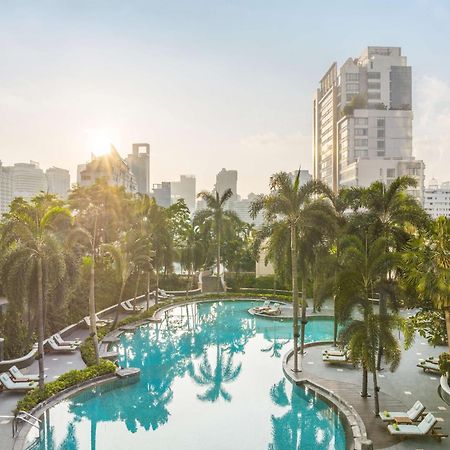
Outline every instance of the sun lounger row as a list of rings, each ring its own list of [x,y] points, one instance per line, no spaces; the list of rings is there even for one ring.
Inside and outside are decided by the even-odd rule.
[[[323,350],[322,355],[322,359],[324,362],[333,363],[350,363],[351,361],[349,357],[348,351],[346,348],[342,349],[337,348],[333,347],[333,348]]]
[[[96,317],[96,323],[97,327],[102,327],[112,323],[114,321],[111,319],[100,319],[97,314]],[[83,325],[88,328],[92,327],[91,326],[90,316],[87,316],[82,319],[82,321]]]
[[[50,351],[60,353],[68,353],[73,352],[77,350],[79,346],[79,344],[59,345],[54,336],[51,336],[46,342],[47,347]]]
[[[417,363],[417,367],[421,368],[424,372],[429,372],[437,374],[441,374],[440,373],[438,358],[434,357],[430,357],[425,360],[420,360],[418,365]]]
[[[140,311],[145,307],[137,305],[133,305],[133,304],[131,300],[126,300],[120,304],[122,309],[126,312],[131,312]]]
[[[387,428],[390,434],[402,437],[410,437],[431,436],[440,439],[449,436],[437,431],[441,429],[437,426],[436,428],[437,420],[430,412],[423,418],[425,407],[420,401],[417,401],[407,412],[390,411],[386,411],[379,413],[379,417],[386,422],[391,422]]]
[[[263,305],[258,307],[256,307],[253,309],[255,313],[271,316],[276,316],[281,314],[281,310],[280,305],[279,303],[275,303],[271,304],[271,301],[265,301]]]

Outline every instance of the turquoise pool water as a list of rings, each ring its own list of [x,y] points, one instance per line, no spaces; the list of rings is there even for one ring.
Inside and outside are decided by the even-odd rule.
[[[178,307],[166,313],[162,323],[143,326],[134,333],[122,334],[118,348],[121,366],[140,367],[141,373],[140,382],[124,386],[105,386],[86,391],[62,402],[48,411],[40,439],[32,448],[47,450],[98,449],[217,449],[267,449],[271,450],[314,449],[345,450],[345,433],[339,418],[332,408],[313,395],[285,380],[282,371],[282,356],[289,349],[292,323],[253,317],[246,311],[256,303],[247,301],[225,302],[218,301]],[[306,333],[307,341],[327,339],[332,335],[332,321],[316,318],[308,323]]]

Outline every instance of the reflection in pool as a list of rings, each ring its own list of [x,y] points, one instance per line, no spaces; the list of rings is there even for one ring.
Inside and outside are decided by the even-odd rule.
[[[48,411],[40,438],[32,448],[41,449],[136,449],[145,448],[168,449],[269,449],[274,450],[297,449],[345,449],[345,434],[340,420],[332,408],[313,395],[285,380],[281,367],[281,357],[289,347],[292,323],[253,317],[246,311],[256,303],[247,301],[202,303],[175,308],[167,313],[162,323],[142,326],[134,333],[123,334],[118,347],[121,365],[141,368],[141,377],[138,383],[124,386],[108,385],[85,391],[62,402]],[[307,340],[323,340],[332,336],[332,321],[317,318],[307,324]]]

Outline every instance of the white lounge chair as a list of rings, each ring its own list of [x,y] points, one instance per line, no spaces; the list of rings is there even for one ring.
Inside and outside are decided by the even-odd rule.
[[[129,309],[129,310],[134,311],[139,311],[143,309],[143,306],[136,305],[135,306],[131,300],[126,300],[128,301],[122,302],[126,304]]]
[[[77,347],[81,345],[82,341],[79,339],[67,341],[63,339],[59,333],[57,333],[53,335],[53,337],[57,344],[61,346],[77,346]]]
[[[37,374],[23,374],[16,366],[12,366],[9,370],[9,375],[10,373],[11,379],[15,382],[35,382],[39,381],[39,375]],[[46,375],[44,375],[45,379]]]
[[[426,417],[418,424],[401,425],[393,424],[388,425],[388,430],[391,435],[405,437],[432,436],[439,439],[448,436],[441,433],[437,433],[435,426],[438,420],[429,412]]]
[[[64,353],[72,352],[77,351],[78,347],[74,345],[68,346],[61,346],[57,344],[53,337],[52,337],[47,340],[47,343],[51,350],[55,352]]]
[[[390,422],[395,421],[396,418],[408,418],[413,422],[418,420],[425,410],[425,406],[419,401],[416,401],[414,405],[406,412],[389,411],[379,412],[379,416],[382,420],[386,422]]]
[[[262,312],[270,308],[270,304],[271,302],[270,300],[266,300],[263,304],[264,305],[258,306],[253,308],[254,312]]]
[[[159,289],[159,293],[158,295],[162,298],[168,298],[173,297],[173,294],[168,294],[165,290]]]
[[[0,382],[5,389],[13,391],[19,391],[30,390],[36,387],[37,387],[37,383],[32,381],[28,382],[15,382],[7,373],[4,373],[0,374]]]
[[[436,374],[440,374],[441,372],[437,363],[429,361],[430,360],[424,360],[419,362],[419,364],[417,364],[417,367],[422,369],[425,373],[428,372],[434,373]]]
[[[351,362],[349,358],[347,353],[346,353],[342,355],[335,355],[323,354],[321,359],[325,362],[334,363],[349,363]]]
[[[270,316],[276,316],[281,314],[281,310],[279,306],[275,306],[274,304],[274,306],[269,308],[259,312],[261,313],[259,314]]]
[[[348,349],[330,348],[322,351],[322,356],[347,356],[348,351],[346,350]]]
[[[96,326],[99,327],[103,327],[113,322],[109,319],[100,319],[96,314]],[[82,321],[84,325],[88,328],[90,328],[91,327],[90,316],[85,316]]]

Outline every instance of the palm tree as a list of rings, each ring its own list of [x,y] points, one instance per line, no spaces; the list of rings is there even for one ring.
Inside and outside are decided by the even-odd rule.
[[[352,361],[362,365],[363,371],[362,396],[367,398],[367,376],[370,371],[373,376],[375,407],[376,415],[379,411],[378,390],[376,363],[377,353],[382,341],[385,348],[384,357],[385,361],[390,364],[390,370],[394,371],[398,366],[401,355],[400,347],[397,339],[394,334],[397,329],[404,329],[402,320],[397,314],[374,314],[372,301],[373,293],[377,291],[384,282],[384,276],[386,268],[393,269],[397,260],[396,255],[392,253],[385,253],[386,242],[382,237],[368,243],[367,233],[364,240],[355,235],[345,238],[342,243],[342,269],[338,276],[338,287],[336,307],[340,308],[339,317],[351,318],[345,322],[340,337],[342,343],[348,345]],[[410,346],[412,338],[410,334],[405,333],[405,346]],[[359,317],[352,318],[355,309],[359,310]]]
[[[298,371],[298,347],[299,329],[298,325],[299,301],[298,278],[298,238],[306,229],[315,228],[320,228],[323,224],[328,222],[329,217],[329,209],[325,203],[320,201],[312,201],[313,195],[322,192],[324,188],[323,182],[312,181],[300,187],[300,170],[294,179],[286,172],[280,172],[272,176],[270,184],[270,194],[258,196],[252,203],[250,209],[251,214],[254,219],[260,211],[264,211],[266,221],[270,223],[284,222],[281,228],[288,226],[289,232],[291,272],[293,307],[294,367],[294,371]],[[304,331],[306,324],[306,305],[303,301],[302,318],[302,334],[304,337]]]
[[[442,216],[435,220],[427,230],[421,233],[417,233],[410,241],[406,247],[407,251],[403,256],[403,261],[406,267],[405,276],[406,282],[418,295],[419,299],[423,302],[431,302],[435,308],[444,311],[446,324],[448,348],[450,353],[450,219],[446,218]]]
[[[107,243],[101,245],[101,250],[102,254],[111,258],[115,265],[121,284],[117,305],[114,321],[112,327],[114,329],[118,321],[120,308],[120,305],[123,300],[124,291],[128,281],[132,274],[136,273],[142,265],[151,263],[151,244],[148,239],[138,236],[135,230],[130,231],[121,233],[119,240],[111,244]]]
[[[359,190],[361,202],[361,206],[366,209],[370,225],[369,231],[374,238],[383,237],[386,243],[385,252],[400,251],[409,239],[409,234],[406,226],[408,223],[421,228],[427,223],[428,219],[426,214],[415,198],[408,194],[407,190],[415,187],[418,184],[414,178],[407,176],[400,176],[387,186],[381,181],[374,182],[368,187]],[[387,315],[387,300],[385,292],[380,291],[380,314]],[[380,344],[380,351],[378,356],[377,367],[379,371],[381,368],[381,362],[384,346]],[[386,269],[385,274],[385,280],[391,280],[393,274]]]
[[[2,232],[2,242],[9,247],[5,259],[5,267],[12,265],[18,265],[22,267],[21,281],[22,285],[34,299],[34,292],[38,293],[36,297],[38,348],[39,388],[44,389],[44,354],[45,322],[45,300],[44,296],[48,287],[48,278],[43,275],[51,273],[52,279],[61,280],[66,270],[63,247],[57,233],[57,225],[62,220],[69,221],[71,217],[70,211],[62,206],[53,196],[40,195],[28,202],[21,201],[19,207],[12,207],[6,218]],[[18,282],[18,280],[9,278],[9,282]]]
[[[212,193],[203,191],[198,194],[198,197],[205,201],[207,208],[196,213],[194,220],[194,224],[203,224],[213,230],[216,241],[216,260],[217,282],[217,293],[221,290],[220,270],[221,260],[221,240],[224,232],[231,219],[239,220],[233,211],[224,211],[225,203],[232,197],[233,193],[231,189],[228,189],[221,195],[216,191]]]

